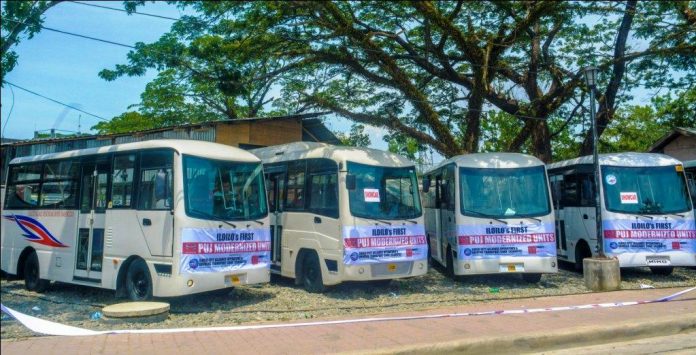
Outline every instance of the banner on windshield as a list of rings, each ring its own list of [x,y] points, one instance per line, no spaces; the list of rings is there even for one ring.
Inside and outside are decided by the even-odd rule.
[[[653,253],[677,251],[682,251],[692,253],[696,252],[696,228],[693,220],[666,220],[660,221],[656,218],[652,220],[621,219],[603,220],[603,229],[605,252],[615,254],[635,252],[649,252]]]
[[[183,228],[182,235],[180,270],[182,274],[187,273],[218,272],[237,271],[247,269],[268,268],[270,264],[270,228],[244,229],[189,228]]]
[[[397,226],[343,226],[344,258],[344,264],[353,265],[384,262],[409,261],[420,260],[427,258],[427,243],[423,225],[401,225]]]
[[[541,224],[507,225],[503,224],[499,225],[486,224],[476,225],[457,225],[458,247],[458,259],[462,260],[469,259],[481,259],[496,258],[504,256],[551,257],[556,257],[555,228],[554,223],[539,223]]]

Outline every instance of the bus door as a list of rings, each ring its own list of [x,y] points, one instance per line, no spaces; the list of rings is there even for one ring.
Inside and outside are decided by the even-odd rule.
[[[270,216],[271,238],[271,256],[272,264],[277,267],[271,269],[280,271],[279,266],[281,261],[282,249],[282,243],[281,245],[283,223],[282,222],[282,207],[285,188],[286,172],[274,172],[267,174],[267,188]]]
[[[74,280],[101,283],[104,239],[105,213],[107,205],[108,184],[110,169],[109,159],[105,156],[103,160],[91,161],[83,163],[80,177],[82,189],[81,193],[80,208],[78,215],[78,234],[74,276]]]

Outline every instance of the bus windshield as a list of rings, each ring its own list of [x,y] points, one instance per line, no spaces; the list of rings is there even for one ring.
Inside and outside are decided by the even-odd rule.
[[[601,166],[603,178],[604,196],[607,209],[613,212],[641,214],[665,214],[690,211],[687,188],[683,173],[678,170],[677,166],[633,167]]]
[[[356,180],[356,188],[349,191],[349,200],[351,215],[358,217],[376,219],[404,219],[420,217],[422,213],[420,201],[418,194],[418,188],[415,167],[409,167],[397,168],[366,165],[352,162],[348,162],[348,175],[354,175]]]
[[[543,165],[534,167],[496,169],[490,168],[468,168],[460,167],[460,191],[461,213],[468,216],[481,217],[505,218],[542,216],[550,213],[550,208],[546,176]]]
[[[261,163],[243,163],[208,159],[184,155],[184,161],[185,177],[186,213],[192,217],[217,220],[242,220],[263,218],[267,215],[267,209],[262,168]]]

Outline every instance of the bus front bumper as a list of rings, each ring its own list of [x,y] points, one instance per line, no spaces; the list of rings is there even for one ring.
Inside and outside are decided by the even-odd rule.
[[[479,259],[471,259],[461,260],[457,259],[454,269],[456,275],[496,274],[507,273],[554,273],[558,272],[558,263],[556,257],[499,257],[501,258]]]
[[[153,296],[158,297],[172,297],[186,295],[238,286],[270,282],[270,269],[266,267],[257,268],[224,272],[208,272],[202,273],[180,274],[176,270],[170,275],[158,275],[153,265],[148,265],[153,279]]]

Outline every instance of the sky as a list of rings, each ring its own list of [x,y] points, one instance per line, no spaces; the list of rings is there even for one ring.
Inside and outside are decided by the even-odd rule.
[[[109,119],[126,111],[129,106],[140,102],[140,96],[148,82],[155,78],[157,72],[150,70],[142,77],[121,77],[110,83],[98,77],[99,71],[126,62],[126,56],[130,49],[115,45],[58,33],[44,29],[29,40],[25,38],[13,49],[19,56],[17,66],[5,77],[8,82],[101,117]],[[130,45],[140,42],[151,43],[169,30],[174,21],[170,20],[109,10],[72,2],[63,2],[51,8],[44,13],[46,27]],[[90,127],[98,123],[99,119],[55,103],[6,84],[1,91],[1,112],[3,137],[25,139],[33,137],[35,130],[44,131],[54,129],[72,132],[90,132]],[[138,12],[177,18],[185,14],[174,6],[162,2],[148,3],[143,7],[139,7]],[[385,133],[382,129],[366,127],[375,148],[386,149],[386,144],[382,139]],[[334,131],[349,131],[351,122],[339,117],[330,117],[326,125]],[[104,1],[92,3],[122,9],[122,3]]]

